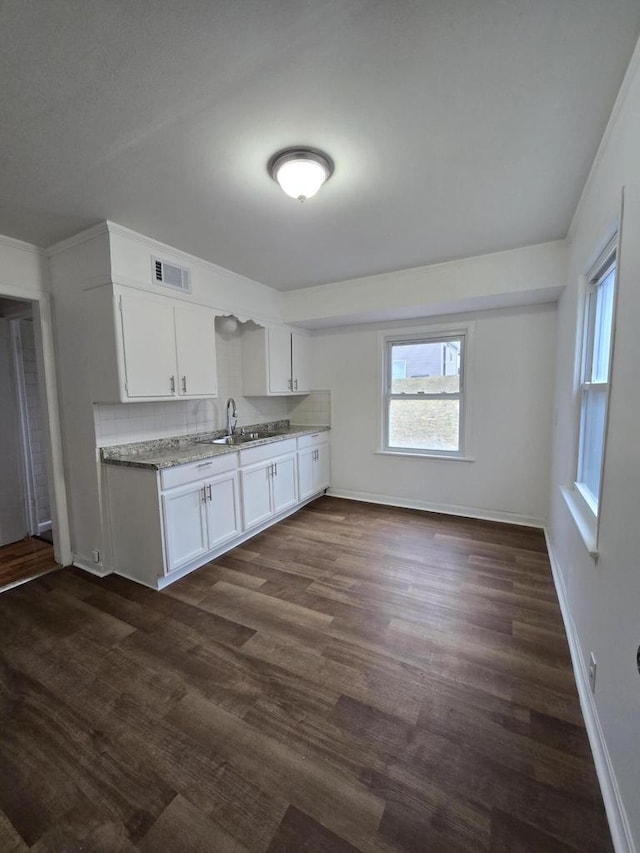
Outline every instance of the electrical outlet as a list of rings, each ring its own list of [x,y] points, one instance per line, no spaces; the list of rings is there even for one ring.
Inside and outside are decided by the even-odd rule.
[[[596,675],[597,667],[597,663],[594,654],[590,652],[589,669],[589,680],[592,692],[595,693]]]
[[[100,554],[99,550],[96,549],[91,552],[93,560],[96,564],[100,562]]]

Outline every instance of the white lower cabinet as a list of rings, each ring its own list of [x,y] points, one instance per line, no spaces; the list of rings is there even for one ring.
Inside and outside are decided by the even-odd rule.
[[[278,444],[272,444],[246,450],[240,452],[240,477],[244,528],[249,529],[298,504],[296,447],[295,438],[278,443],[283,451],[275,457],[274,451]]]
[[[253,535],[257,528],[268,526],[329,485],[328,436],[325,432],[309,436],[290,438],[156,471],[151,468],[104,465],[111,535],[109,564],[113,571],[157,589],[161,588]]]
[[[169,572],[207,552],[208,548],[207,522],[204,498],[204,487],[200,482],[174,489],[162,495],[162,507],[164,523],[167,566]]]
[[[298,439],[298,490],[299,500],[302,501],[328,487],[330,483],[330,470],[329,447],[327,433],[323,432],[309,436],[305,436]]]
[[[165,534],[167,572],[171,572],[210,551],[241,532],[238,492],[238,478],[235,470],[162,493],[162,504]]]

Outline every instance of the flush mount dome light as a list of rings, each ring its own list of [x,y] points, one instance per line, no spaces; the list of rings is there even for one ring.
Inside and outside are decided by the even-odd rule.
[[[276,180],[287,195],[302,202],[316,194],[325,181],[331,176],[334,166],[330,158],[324,153],[312,149],[292,148],[281,151],[274,156],[269,163],[269,171],[274,180]]]

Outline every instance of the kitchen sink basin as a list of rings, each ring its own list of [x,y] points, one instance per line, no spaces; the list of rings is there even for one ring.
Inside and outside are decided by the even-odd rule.
[[[203,443],[209,443],[217,445],[225,445],[230,446],[243,444],[255,439],[250,438],[248,435],[232,435],[210,440]]]
[[[241,434],[236,434],[215,439],[209,439],[202,443],[209,443],[217,445],[225,445],[229,446],[240,445],[261,439],[275,437],[281,433],[275,432],[268,432],[257,431]]]

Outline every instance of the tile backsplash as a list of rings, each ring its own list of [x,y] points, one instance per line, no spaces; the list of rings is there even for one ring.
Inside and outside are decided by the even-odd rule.
[[[330,391],[313,392],[305,397],[242,397],[242,345],[240,336],[216,333],[216,345],[218,382],[218,397],[214,399],[116,404],[94,404],[96,444],[102,446],[167,437],[224,428],[226,424],[226,400],[231,396],[237,402],[238,426],[289,418],[293,424],[330,424]]]

